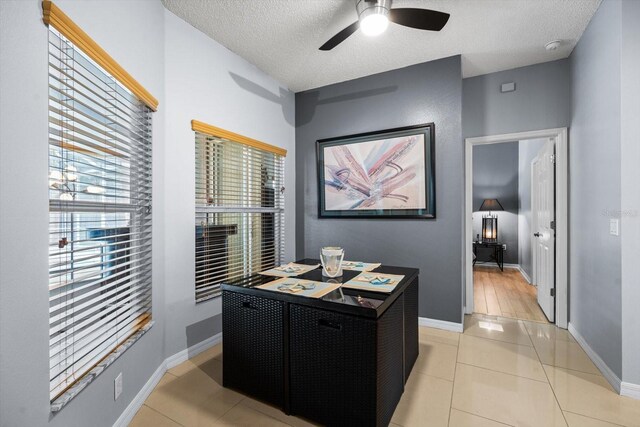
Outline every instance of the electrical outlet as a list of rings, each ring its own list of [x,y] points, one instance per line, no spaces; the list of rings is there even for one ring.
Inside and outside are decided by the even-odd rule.
[[[619,235],[619,219],[615,218],[611,218],[610,221],[610,235],[617,236]]]
[[[501,245],[503,246],[503,251],[505,251],[506,253],[507,249],[507,245],[505,244]]]
[[[119,373],[117,377],[115,378],[114,383],[114,400],[117,400],[122,392],[123,388],[122,379],[122,373]]]

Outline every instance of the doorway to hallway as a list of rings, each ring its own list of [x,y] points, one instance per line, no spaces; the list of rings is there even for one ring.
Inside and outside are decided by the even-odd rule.
[[[566,128],[554,129],[465,139],[466,166],[465,207],[466,266],[465,313],[478,313],[538,321],[552,321],[562,328],[567,328],[567,219],[568,215],[567,200],[568,145]],[[514,200],[507,197],[500,200],[499,194],[476,195],[474,147],[500,145],[517,141],[525,143],[532,140],[547,146],[546,150],[535,149],[542,155],[537,159],[538,166],[545,166],[549,162],[556,163],[553,168],[536,167],[532,157],[528,158],[527,186],[530,190],[528,196],[516,195]],[[489,253],[489,259],[478,259],[473,248],[484,246],[486,241],[499,246],[499,262],[473,266],[474,262],[496,260]],[[539,171],[551,169],[553,173],[536,183],[535,168]],[[496,221],[484,223],[487,218],[499,218],[500,229]],[[522,214],[520,203],[523,199],[528,201]],[[490,225],[495,228],[494,235],[484,230]],[[508,227],[518,230],[511,233],[502,231]],[[480,186],[486,189],[491,182],[483,182]],[[503,272],[495,264],[505,264]],[[525,243],[515,236],[526,236]],[[521,217],[528,216],[522,227]],[[492,209],[486,209],[486,204],[492,205]],[[519,181],[517,171],[514,180]],[[515,181],[504,180],[505,184]],[[523,249],[529,255],[522,255]],[[549,156],[544,155],[550,150]]]

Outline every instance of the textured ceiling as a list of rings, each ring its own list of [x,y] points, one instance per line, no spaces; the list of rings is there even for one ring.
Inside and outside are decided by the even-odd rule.
[[[395,0],[392,7],[416,7],[434,9],[452,14],[449,22],[441,32],[422,31],[391,24],[385,33],[372,39],[358,32],[331,51],[324,52],[317,49],[336,33],[356,20],[355,0],[162,0],[166,8],[296,92],[454,55],[461,54],[464,78],[568,57],[598,6],[601,0]],[[543,46],[554,38],[564,41],[558,50],[548,53]]]

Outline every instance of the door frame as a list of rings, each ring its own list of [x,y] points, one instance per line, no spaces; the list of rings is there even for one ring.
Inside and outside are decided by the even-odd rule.
[[[555,297],[556,315],[555,324],[565,330],[568,326],[568,186],[568,172],[569,166],[568,151],[568,130],[567,127],[469,138],[465,138],[465,192],[464,215],[464,255],[465,271],[464,314],[473,314],[473,236],[472,219],[473,209],[472,202],[473,180],[473,147],[477,145],[483,145],[544,138],[556,138],[556,148],[555,152],[556,160],[555,187],[556,222],[555,285],[556,293]]]

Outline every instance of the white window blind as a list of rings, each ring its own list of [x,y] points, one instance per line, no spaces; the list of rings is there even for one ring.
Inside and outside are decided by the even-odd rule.
[[[71,42],[51,27],[49,34],[49,191],[50,204],[49,241],[50,363],[50,397],[53,402],[67,391],[99,372],[100,366],[124,350],[124,345],[151,325],[151,110],[112,76],[85,55]]]
[[[284,156],[227,139],[196,132],[196,213],[195,218],[196,256],[195,296],[197,303],[220,295],[220,282],[237,279],[281,264],[284,248]]]

